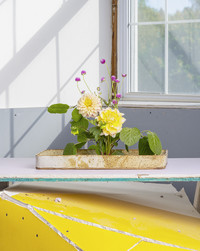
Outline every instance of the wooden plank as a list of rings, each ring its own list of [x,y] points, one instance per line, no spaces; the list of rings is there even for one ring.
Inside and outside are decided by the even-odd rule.
[[[111,64],[111,75],[115,75],[117,78],[117,29],[118,17],[117,19],[118,11],[118,0],[112,0],[112,47]],[[112,92],[114,93],[117,87],[116,83],[114,83],[113,86]]]
[[[194,206],[196,210],[200,213],[200,181],[198,182],[197,182],[195,194],[194,201]]]
[[[180,158],[168,159],[168,164],[166,169],[158,170],[160,169],[152,170],[35,170],[36,163],[35,158],[0,158],[0,181],[67,181],[132,181],[196,181],[200,181],[200,158]]]

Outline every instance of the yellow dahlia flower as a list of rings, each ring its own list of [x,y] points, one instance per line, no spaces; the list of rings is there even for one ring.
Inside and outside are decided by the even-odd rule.
[[[122,125],[125,121],[126,119],[122,117],[124,114],[119,112],[119,110],[117,109],[105,108],[107,109],[102,110],[97,118],[98,124],[101,128],[103,132],[103,135],[107,136],[109,135],[113,137],[115,137],[117,133],[119,133],[122,129]]]
[[[78,109],[80,114],[84,117],[91,117],[95,118],[98,114],[102,107],[101,100],[95,94],[87,93],[83,95],[82,96],[78,101],[77,108]]]

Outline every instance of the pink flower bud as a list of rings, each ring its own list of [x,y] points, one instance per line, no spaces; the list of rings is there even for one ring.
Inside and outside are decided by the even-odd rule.
[[[105,64],[106,60],[105,62],[105,59],[102,59],[100,60],[101,64]]]
[[[126,74],[122,74],[122,77],[126,77],[128,75]]]
[[[119,92],[117,95],[116,93],[116,98],[120,99],[122,96]]]
[[[82,89],[81,94],[84,94],[85,92],[85,90],[83,90]]]
[[[76,77],[75,80],[77,82],[81,81],[82,80],[78,77]]]
[[[120,80],[116,79],[115,78],[115,83],[120,83]]]
[[[116,80],[116,76],[112,75],[111,78],[112,81],[115,81]]]
[[[105,81],[105,77],[102,77],[101,80],[101,82],[104,82]]]
[[[83,69],[81,72],[81,75],[85,75],[86,73],[85,69],[84,71]]]
[[[113,100],[112,102],[115,106],[118,102],[117,100]]]

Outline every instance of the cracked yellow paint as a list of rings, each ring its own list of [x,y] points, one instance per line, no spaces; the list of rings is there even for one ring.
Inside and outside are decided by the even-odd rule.
[[[48,251],[53,251],[57,250],[62,251],[74,251],[76,250],[73,246],[68,243],[54,231],[41,221],[35,216],[27,209],[19,206],[13,203],[0,199],[0,250],[3,251]]]
[[[130,236],[115,232],[84,224],[67,219],[44,212],[37,210],[38,213],[55,227],[66,236],[85,251],[122,251],[126,251],[130,248],[140,240],[139,238],[135,238]]]
[[[128,250],[131,251],[146,251],[150,250],[155,251],[180,251],[189,250],[187,249],[181,249],[179,248],[166,246],[158,244],[151,243],[145,242],[141,241],[143,242],[141,242],[136,246],[132,249]]]
[[[185,216],[160,210],[137,205],[108,198],[96,195],[82,194],[53,194],[43,193],[45,194],[37,193],[21,193],[12,197],[16,199],[37,207],[41,208],[65,215],[77,218],[88,222],[93,223],[123,231],[139,236],[148,238],[157,241],[195,250],[200,250],[200,219]],[[55,203],[56,196],[61,198],[61,203]],[[169,250],[169,246],[165,246],[166,250]],[[88,242],[90,239],[88,236]]]

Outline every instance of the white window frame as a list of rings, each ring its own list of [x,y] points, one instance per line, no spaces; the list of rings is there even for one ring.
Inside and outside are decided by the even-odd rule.
[[[122,94],[122,98],[120,102],[120,106],[133,107],[153,107],[176,108],[200,108],[200,95],[180,95],[158,94],[135,92],[131,91],[131,76],[130,57],[131,53],[130,46],[130,31],[131,25],[135,25],[130,20],[130,1],[134,1],[135,4],[137,4],[137,0],[119,0],[118,29],[118,73],[127,73],[127,77],[123,85]],[[172,21],[168,21],[167,12],[167,1],[165,0],[165,16],[166,14],[165,21],[157,22],[139,23],[143,25],[158,24],[166,24],[165,35],[165,88],[166,94],[168,91],[168,87],[166,83],[168,83],[168,24],[175,23],[189,23],[200,22],[200,20],[190,20]],[[137,81],[137,70],[135,67],[134,82]],[[135,43],[134,48],[134,53],[137,52],[137,43]],[[134,40],[137,41],[137,36]],[[135,64],[137,68],[137,61]],[[134,58],[137,60],[137,57]]]

